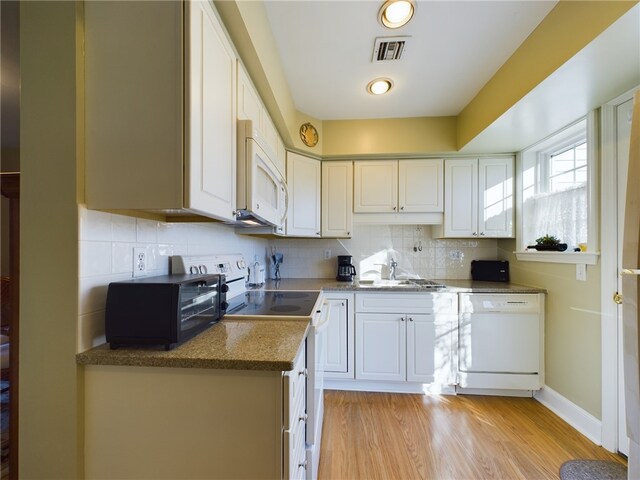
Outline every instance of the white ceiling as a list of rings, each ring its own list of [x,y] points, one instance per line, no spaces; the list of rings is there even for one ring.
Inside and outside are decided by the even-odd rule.
[[[438,1],[418,0],[414,18],[404,27],[392,31],[378,24],[377,15],[383,0],[329,1],[286,1],[266,0],[265,4],[291,93],[298,110],[321,120],[437,116],[457,115],[470,101],[535,28],[555,5],[557,1]],[[372,54],[376,36],[410,36],[402,59],[396,62],[372,63]],[[385,96],[375,97],[366,92],[366,84],[375,77],[390,77],[394,82],[395,88]]]

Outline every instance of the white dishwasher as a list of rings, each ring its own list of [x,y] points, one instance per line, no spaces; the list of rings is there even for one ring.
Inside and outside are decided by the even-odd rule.
[[[459,303],[460,307],[458,333],[458,392],[463,393],[487,393],[478,390],[492,389],[496,390],[519,391],[527,395],[543,386],[543,340],[544,294],[460,294]]]

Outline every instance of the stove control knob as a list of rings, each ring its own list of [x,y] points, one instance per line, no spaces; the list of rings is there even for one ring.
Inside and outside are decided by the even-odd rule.
[[[224,285],[221,285],[220,289],[222,293],[227,293],[229,290],[229,286],[226,284],[222,284]]]
[[[206,265],[201,264],[201,265],[198,266],[199,273],[203,274],[207,274],[208,272]]]
[[[226,311],[229,306],[228,302],[224,301],[222,303],[221,301],[220,307],[222,311]]]
[[[191,266],[189,270],[189,271],[191,274],[195,274],[199,273],[198,271],[198,267],[196,266]]]

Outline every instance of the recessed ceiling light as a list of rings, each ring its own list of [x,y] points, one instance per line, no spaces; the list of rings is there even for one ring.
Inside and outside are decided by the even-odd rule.
[[[367,86],[367,91],[374,95],[381,95],[387,93],[393,86],[393,81],[387,78],[378,78],[371,81]]]
[[[415,11],[415,7],[412,1],[408,0],[387,0],[381,8],[378,15],[378,19],[382,25],[392,29],[401,27],[410,21]]]

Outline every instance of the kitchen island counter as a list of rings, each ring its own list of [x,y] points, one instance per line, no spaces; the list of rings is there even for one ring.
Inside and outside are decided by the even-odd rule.
[[[293,369],[295,359],[306,338],[310,320],[297,318],[289,320],[272,316],[267,319],[246,319],[236,320],[231,317],[227,317],[190,340],[166,352],[162,346],[121,347],[112,351],[107,343],[76,355],[77,363],[83,365],[110,365],[244,370],[281,371],[289,371]]]

